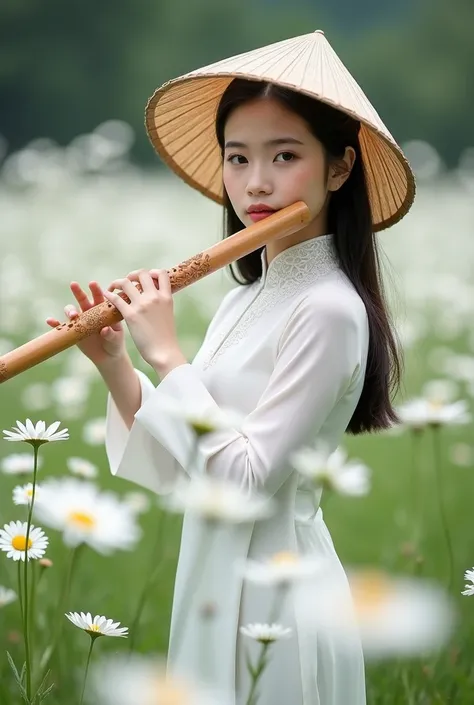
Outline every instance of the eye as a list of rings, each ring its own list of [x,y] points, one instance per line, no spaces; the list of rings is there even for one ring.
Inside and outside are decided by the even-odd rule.
[[[279,157],[284,157],[282,156],[289,157],[289,159],[286,158],[281,161],[285,161],[283,162],[291,161],[296,158],[296,157],[297,156],[290,152],[280,152],[275,158],[276,161],[278,158]]]
[[[246,160],[246,159],[243,155],[237,154],[233,155],[232,155],[227,158],[227,161],[233,164],[238,165],[244,163],[246,162],[236,162],[232,160],[237,159],[235,158],[240,159]]]

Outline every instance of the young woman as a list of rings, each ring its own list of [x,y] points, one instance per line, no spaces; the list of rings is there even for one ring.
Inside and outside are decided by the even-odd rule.
[[[400,375],[400,359],[382,292],[374,232],[399,220],[407,212],[414,195],[413,177],[401,153],[361,91],[334,54],[322,33],[314,33],[227,60],[165,85],[162,123],[158,98],[148,104],[148,128],[155,145],[170,166],[195,187],[224,205],[226,237],[279,209],[303,199],[311,211],[312,221],[296,234],[275,241],[237,261],[238,285],[226,294],[208,328],[203,344],[191,364],[183,356],[176,335],[169,278],[165,270],[140,270],[112,283],[106,292],[91,282],[92,302],[75,282],[70,285],[82,311],[107,299],[120,309],[139,352],[161,378],[157,387],[132,365],[125,349],[121,324],[83,341],[79,347],[96,364],[109,389],[106,446],[111,472],[161,494],[171,491],[178,480],[199,471],[189,461],[191,437],[185,423],[164,414],[159,404],[165,395],[208,412],[231,406],[246,416],[240,430],[222,430],[201,439],[198,463],[201,472],[272,496],[278,511],[261,522],[226,528],[216,535],[197,584],[191,570],[198,550],[200,519],[185,514],[174,598],[169,660],[174,671],[200,680],[203,648],[214,662],[217,685],[235,689],[237,705],[245,704],[250,684],[245,662],[246,641],[238,627],[270,619],[269,589],[243,582],[234,566],[246,558],[260,559],[284,552],[324,559],[338,585],[346,590],[347,580],[319,508],[315,512],[313,496],[288,461],[289,454],[307,443],[320,441],[335,449],[345,431],[356,434],[388,428],[397,418],[391,402]],[[366,701],[362,650],[357,639],[344,643],[327,633],[312,633],[298,603],[286,600],[278,618],[294,635],[275,646],[259,687],[259,705],[364,705]],[[203,645],[202,605],[214,604],[212,639]],[[174,640],[176,624],[186,604],[187,623],[178,648]],[[112,292],[119,287],[130,297],[129,305]],[[70,305],[65,310],[72,319],[78,312]],[[133,281],[141,281],[143,293],[137,293]]]

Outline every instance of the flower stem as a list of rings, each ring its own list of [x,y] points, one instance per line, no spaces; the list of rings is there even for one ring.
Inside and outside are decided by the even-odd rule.
[[[92,651],[95,641],[97,637],[91,636],[90,642],[90,646],[87,659],[81,695],[80,705],[83,705],[83,702],[86,685],[89,667]]]
[[[442,489],[441,450],[441,440],[439,427],[433,425],[433,438],[434,460],[435,467],[438,483],[437,491],[438,503],[442,526],[447,548],[449,561],[449,567],[448,592],[451,590],[454,576],[454,559],[451,539]]]
[[[413,540],[417,550],[421,548],[423,520],[423,506],[420,500],[423,495],[422,476],[422,470],[420,462],[420,442],[423,434],[417,429],[411,431],[412,447],[412,484],[413,506]]]
[[[18,581],[19,601],[21,617],[21,623],[23,624],[24,620],[23,593],[22,580],[21,571],[21,561],[18,561]]]
[[[26,692],[29,700],[31,696],[31,666],[29,636],[29,617],[28,594],[28,561],[29,539],[32,515],[34,503],[38,463],[38,445],[33,443],[34,457],[34,469],[32,495],[31,502],[29,506],[25,544],[24,571],[24,599],[23,622],[25,649],[26,675]]]
[[[157,529],[155,539],[149,561],[149,568],[147,577],[144,583],[140,597],[137,604],[137,608],[129,632],[131,636],[129,646],[129,651],[132,652],[133,650],[140,620],[148,595],[151,586],[154,582],[156,577],[164,562],[164,557],[160,556],[158,563],[153,562],[156,556],[160,550],[163,538],[163,530],[166,514],[160,510]]]
[[[273,642],[265,642],[261,644],[260,655],[256,665],[251,674],[252,681],[247,700],[245,705],[253,705],[257,702],[256,695],[258,684],[267,664],[267,660],[266,660],[268,649]],[[269,618],[269,623],[270,625],[275,622],[288,589],[286,583],[284,583],[277,587],[277,592]]]

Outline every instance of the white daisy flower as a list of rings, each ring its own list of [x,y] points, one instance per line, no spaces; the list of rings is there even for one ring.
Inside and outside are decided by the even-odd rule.
[[[221,407],[217,410],[213,408],[204,412],[199,406],[194,406],[191,400],[185,405],[179,403],[172,397],[164,396],[160,399],[159,408],[166,413],[183,420],[193,429],[197,436],[200,436],[222,430],[234,429],[239,431],[245,415],[230,407]]]
[[[17,505],[30,505],[32,500],[33,488],[33,483],[27,483],[26,485],[20,486],[16,486],[13,490],[13,503]],[[35,501],[37,501],[41,493],[41,487],[37,483],[35,490]]]
[[[450,449],[450,456],[452,463],[458,466],[463,467],[469,467],[474,464],[474,448],[465,443],[458,443],[453,445]]]
[[[468,424],[471,420],[471,415],[468,410],[468,403],[464,400],[459,401],[452,403],[445,403],[439,400],[423,398],[416,398],[400,406],[397,411],[403,424],[407,427],[417,430],[422,430],[428,426],[447,426]]]
[[[240,632],[246,636],[263,644],[267,644],[290,637],[292,632],[291,628],[285,628],[280,624],[273,623],[272,625],[266,624],[255,623],[240,627]]]
[[[93,482],[87,482],[71,477],[49,478],[42,484],[41,494],[34,506],[34,513],[44,524],[62,532],[64,542],[72,548],[84,542],[100,553],[109,554],[118,549],[128,550],[133,549],[141,534],[141,530],[136,520],[136,516],[126,504],[119,499],[118,495],[109,491],[103,493]]]
[[[310,479],[316,487],[321,488],[326,487],[339,493],[354,496],[366,495],[370,490],[370,469],[360,462],[354,461],[347,462],[347,453],[341,448],[337,448],[331,455],[327,446],[321,444],[314,449],[310,447],[304,447],[292,454],[290,460],[293,467],[303,476]]]
[[[50,387],[47,383],[39,382],[27,386],[23,391],[21,395],[22,405],[31,411],[42,411],[49,408],[51,404],[51,398]]]
[[[91,683],[94,694],[93,705],[229,705],[234,702],[234,697],[229,693],[224,693],[204,684],[179,677],[167,675],[166,666],[161,659],[132,653],[125,656],[113,656],[104,659],[93,667]]]
[[[36,445],[41,445],[44,443],[69,439],[68,429],[64,429],[60,431],[57,430],[61,422],[57,421],[47,427],[44,421],[38,421],[35,426],[28,417],[24,424],[17,420],[17,428],[12,427],[12,431],[4,430],[4,440],[11,441],[24,441]]]
[[[321,562],[309,556],[299,555],[290,551],[283,551],[275,554],[269,558],[263,561],[247,560],[240,568],[244,578],[255,583],[270,585],[290,583],[301,580],[315,577],[321,568]]]
[[[5,606],[11,603],[17,599],[17,595],[15,591],[2,586],[0,586],[0,608]]]
[[[465,588],[462,592],[463,595],[470,596],[474,595],[474,567],[473,569],[467,570],[464,575],[465,580],[470,582],[471,584],[467,584],[466,583]]]
[[[106,417],[100,417],[89,421],[84,425],[82,437],[84,442],[89,445],[103,445],[105,441],[106,427]]]
[[[162,505],[167,509],[171,511],[183,512],[188,511],[196,514],[210,521],[220,521],[234,523],[253,521],[269,516],[273,511],[273,504],[270,499],[262,495],[255,493],[250,494],[239,489],[236,485],[208,476],[194,476],[189,481],[184,481],[178,485],[172,494],[163,498]]]
[[[333,579],[330,573],[325,573],[308,588],[301,584],[295,597],[307,617],[309,627],[321,633],[325,630],[345,643],[353,637],[361,639],[366,657],[373,659],[398,656],[412,656],[425,653],[438,648],[449,638],[454,622],[454,610],[449,596],[435,584],[426,580],[406,578],[395,578],[376,570],[348,571],[349,587],[342,581],[340,574]]]
[[[88,479],[92,479],[96,478],[98,473],[98,469],[96,465],[85,459],[78,457],[68,457],[66,463],[68,468],[71,473],[84,478]]]
[[[132,511],[138,514],[144,513],[148,511],[151,505],[150,499],[148,495],[143,492],[137,491],[132,491],[127,493],[123,496],[123,500]]]
[[[4,474],[19,475],[25,475],[33,473],[34,469],[34,456],[29,452],[27,453],[11,454],[2,459],[0,466],[1,469]],[[43,463],[43,457],[38,455],[37,462],[37,467],[39,470]]]
[[[27,522],[13,521],[8,524],[5,524],[3,529],[0,529],[0,550],[7,552],[7,557],[11,558],[15,561],[21,560],[25,561]],[[44,554],[48,544],[49,540],[40,527],[36,528],[31,524],[28,539],[28,547],[27,554],[28,560],[41,558]]]
[[[92,618],[91,613],[85,613],[69,612],[64,615],[77,627],[85,631],[90,635],[94,637],[103,636],[119,637],[128,638],[128,627],[119,627],[120,622],[115,622],[111,619],[107,619],[106,617],[97,615]]]

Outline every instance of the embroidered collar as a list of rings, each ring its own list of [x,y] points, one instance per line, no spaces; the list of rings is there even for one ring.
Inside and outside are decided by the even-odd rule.
[[[331,271],[338,268],[339,264],[334,247],[332,234],[327,234],[309,239],[291,246],[276,255],[267,266],[266,247],[261,251],[262,273],[260,281],[262,286],[266,289],[281,286],[290,280],[299,281],[304,279],[323,276]]]

